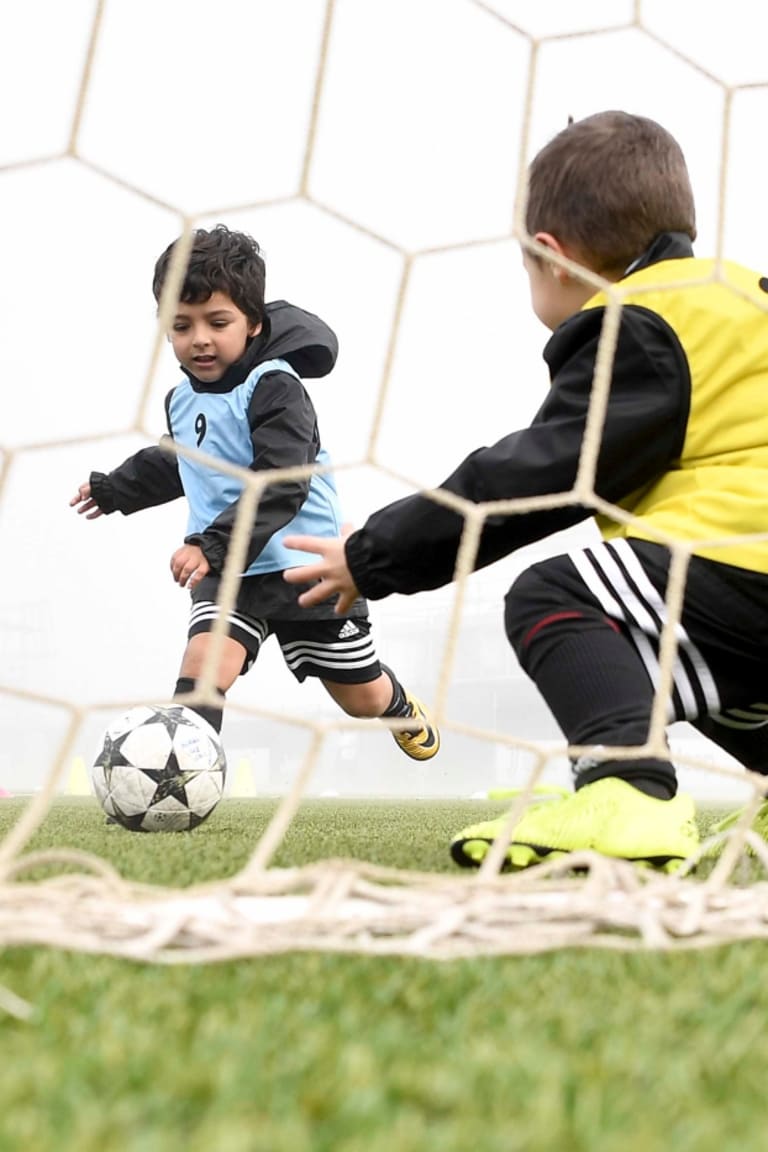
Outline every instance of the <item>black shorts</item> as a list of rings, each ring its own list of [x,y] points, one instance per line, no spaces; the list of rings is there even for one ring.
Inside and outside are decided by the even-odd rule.
[[[258,586],[255,581],[243,581],[235,606],[229,615],[227,634],[245,647],[246,654],[240,675],[246,674],[254,664],[265,640],[273,634],[277,639],[287,666],[300,683],[310,676],[326,681],[343,684],[362,684],[377,679],[382,671],[371,635],[371,623],[365,610],[362,614],[316,618],[310,613],[287,618],[262,615],[259,610]],[[194,593],[187,637],[212,631],[219,615],[218,603],[210,595],[217,590],[209,581],[201,581]]]

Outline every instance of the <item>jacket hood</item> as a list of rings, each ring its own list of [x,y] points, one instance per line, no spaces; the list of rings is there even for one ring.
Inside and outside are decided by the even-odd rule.
[[[687,233],[679,232],[664,232],[657,236],[643,253],[628,266],[623,275],[625,276],[662,261],[683,258],[689,258],[694,256],[692,242]]]
[[[262,333],[254,339],[253,344],[259,344],[259,352],[250,367],[267,359],[280,358],[286,359],[300,376],[308,378],[318,378],[329,374],[335,364],[338,352],[338,341],[334,332],[318,316],[282,300],[267,303]]]

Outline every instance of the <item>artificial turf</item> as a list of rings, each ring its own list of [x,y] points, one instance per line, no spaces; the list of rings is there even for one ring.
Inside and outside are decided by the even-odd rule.
[[[768,944],[750,942],[684,953],[565,950],[534,956],[449,961],[312,954],[279,955],[201,966],[163,966],[41,948],[17,948],[0,955],[0,982],[35,1005],[34,1015],[24,1022],[0,1014],[0,1152],[381,1152],[689,1152],[764,1150],[768,993],[764,973]],[[133,880],[183,886],[233,874],[244,864],[275,806],[270,800],[225,800],[209,821],[190,834],[146,836],[106,826],[94,802],[70,799],[58,801],[29,848],[68,846],[100,854]],[[274,862],[283,866],[343,855],[418,870],[453,870],[445,845],[458,828],[499,808],[478,801],[380,802],[320,800],[305,802]],[[21,809],[19,801],[1,801],[0,838]]]

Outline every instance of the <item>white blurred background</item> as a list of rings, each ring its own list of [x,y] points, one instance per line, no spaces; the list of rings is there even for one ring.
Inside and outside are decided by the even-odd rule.
[[[186,636],[187,595],[172,582],[167,563],[185,532],[183,502],[128,518],[78,519],[67,502],[92,469],[107,471],[164,431],[163,397],[180,375],[168,349],[148,380],[156,324],[151,284],[154,261],[190,216],[204,226],[221,221],[254,234],[266,252],[268,299],[284,298],[320,314],[339,334],[341,352],[331,378],[309,384],[349,520],[359,525],[373,509],[415,487],[438,484],[469,451],[529,422],[548,386],[541,351],[548,334],[532,316],[512,226],[520,165],[568,121],[610,107],[656,117],[681,140],[698,195],[699,255],[714,254],[721,236],[728,257],[768,270],[763,139],[768,103],[763,0],[700,5],[687,0],[354,0],[115,0],[29,0],[1,8],[0,138],[2,393],[0,519],[1,556],[0,788],[33,791],[56,759],[73,706],[85,712],[67,756],[88,764],[109,710],[121,702],[169,698]],[[347,795],[466,795],[523,781],[533,757],[506,744],[508,737],[557,743],[560,734],[508,648],[502,625],[502,597],[515,575],[532,560],[593,538],[589,524],[527,549],[472,577],[451,675],[442,752],[426,767],[407,761],[380,727],[331,729],[309,791]],[[318,684],[296,685],[273,643],[232,691],[224,735],[240,788],[279,794],[291,779],[311,737],[305,722],[341,719]],[[380,653],[415,693],[433,701],[446,648],[454,588],[370,605]],[[682,766],[682,783],[699,796],[741,795],[738,782]],[[683,724],[672,731],[674,749],[728,764]],[[392,367],[378,436],[371,440],[391,349]],[[499,740],[450,729],[450,722],[500,734]],[[563,760],[552,763],[546,778],[565,780]],[[401,322],[396,324],[398,294],[408,267]],[[94,28],[98,33],[85,85],[84,69]],[[527,132],[525,112],[529,80],[533,93]]]

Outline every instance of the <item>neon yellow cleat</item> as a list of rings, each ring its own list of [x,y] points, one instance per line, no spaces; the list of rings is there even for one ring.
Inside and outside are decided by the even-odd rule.
[[[501,831],[509,812],[494,820],[482,822],[468,827],[453,840],[451,846],[451,854],[456,863],[466,867],[479,866],[487,854],[490,846]],[[524,814],[528,815],[540,808],[550,807],[553,803],[573,797],[573,792],[569,789],[546,785],[537,785],[532,790]],[[488,790],[488,799],[502,801],[516,798],[526,790],[521,788]],[[509,844],[507,851],[507,861],[512,865],[512,859],[513,845]]]
[[[575,851],[592,850],[607,856],[648,864],[671,872],[699,849],[699,838],[692,799],[683,793],[668,801],[649,797],[621,779],[609,777],[597,781],[564,798],[534,803],[526,810],[513,830],[505,856],[505,865],[520,869]],[[505,817],[467,827],[453,839],[450,849],[453,860],[464,867],[479,866],[504,826]]]
[[[411,758],[422,761],[430,759],[437,754],[440,746],[439,732],[430,722],[424,705],[405,690],[405,697],[410,709],[409,715],[417,721],[417,727],[413,729],[392,730],[393,737],[400,748]]]

